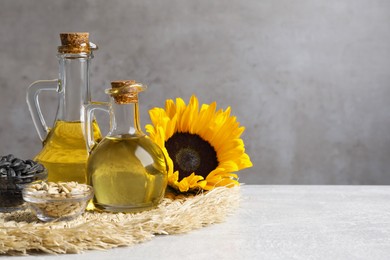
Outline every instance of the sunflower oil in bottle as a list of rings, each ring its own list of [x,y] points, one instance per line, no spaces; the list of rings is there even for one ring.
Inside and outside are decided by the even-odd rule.
[[[43,143],[43,148],[34,159],[44,165],[48,170],[48,181],[76,181],[80,183],[86,183],[87,179],[86,174],[86,167],[88,155],[84,130],[84,106],[91,103],[91,98],[89,84],[89,67],[90,61],[93,57],[93,50],[97,48],[94,44],[89,42],[89,33],[62,33],[60,36],[62,45],[58,47],[59,73],[59,79],[53,80],[47,80],[34,82],[28,89],[27,94],[27,103],[35,126],[39,136]],[[38,101],[38,97],[41,91],[56,91],[59,98],[58,107],[53,127],[50,129],[46,124]],[[96,141],[101,140],[101,134],[96,122],[93,120],[94,136]]]
[[[163,174],[166,170],[166,166],[165,159],[160,148],[153,143],[146,137],[128,137],[120,136],[118,137],[106,137],[98,146],[99,150],[91,155],[88,166],[88,172],[92,173],[90,177],[90,181],[95,191],[95,195],[94,202],[97,208],[101,208],[116,211],[126,211],[139,208],[148,208],[158,204],[164,193],[164,189],[162,189],[166,184],[166,176]]]
[[[86,162],[88,154],[85,144],[85,140],[83,132],[83,125],[80,121],[70,122],[60,120],[55,122],[53,129],[49,133],[44,146],[40,153],[35,158],[35,160],[43,164],[47,169],[50,174],[49,175],[48,180],[53,182],[62,181],[76,181],[80,183],[87,183],[86,174]],[[100,132],[95,120],[93,126],[96,140],[101,140]]]
[[[94,187],[94,195],[93,202],[95,209],[114,212],[132,212],[145,210],[155,207],[161,200],[164,195],[167,184],[167,163],[161,148],[147,137],[140,129],[138,110],[138,92],[143,91],[145,86],[134,81],[117,81],[112,83],[112,89],[105,91],[112,96],[110,108],[111,127],[107,136],[98,144],[93,146],[92,134],[88,125],[93,111],[97,106],[92,105],[87,107],[87,127],[88,145],[91,150],[87,165],[88,183]]]

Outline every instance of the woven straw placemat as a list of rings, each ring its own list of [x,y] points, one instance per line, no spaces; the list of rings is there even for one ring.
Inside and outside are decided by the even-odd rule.
[[[150,240],[156,235],[166,235],[184,233],[215,223],[221,222],[238,207],[240,199],[239,187],[230,188],[218,187],[211,191],[191,196],[169,196],[163,199],[162,203],[155,209],[135,214],[86,212],[75,220],[44,223],[40,221],[28,210],[5,213],[0,213],[0,255],[24,255],[38,252],[54,254],[80,253],[86,250],[99,249],[108,249],[123,246],[129,246]]]

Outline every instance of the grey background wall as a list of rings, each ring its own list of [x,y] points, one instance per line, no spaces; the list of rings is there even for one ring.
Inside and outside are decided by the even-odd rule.
[[[24,158],[33,157],[41,147],[25,102],[26,87],[35,80],[57,78],[56,48],[59,44],[59,33],[65,31],[89,31],[91,40],[100,46],[93,59],[91,82],[94,100],[107,100],[103,92],[111,80],[129,78],[149,84],[149,90],[141,95],[142,125],[149,122],[147,110],[155,106],[163,106],[166,98],[182,97],[186,100],[195,93],[203,104],[217,101],[219,108],[232,107],[233,113],[246,128],[243,138],[255,167],[240,173],[240,180],[246,183],[269,184],[390,184],[390,0],[339,0],[323,1],[307,0],[185,1],[181,0],[147,1],[119,0],[59,1],[43,0],[39,1],[1,0],[0,8],[0,154],[13,153]],[[47,94],[42,97],[46,115],[52,120],[57,105],[54,96]]]

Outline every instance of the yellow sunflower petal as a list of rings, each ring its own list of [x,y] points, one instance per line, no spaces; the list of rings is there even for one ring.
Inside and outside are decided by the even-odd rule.
[[[165,147],[162,150],[167,162],[168,170],[168,179],[173,173],[174,169],[174,165],[172,159],[170,158],[168,153]],[[178,179],[178,171],[177,173],[177,177],[175,177],[177,181]]]
[[[205,186],[202,184],[205,182],[201,182],[201,183],[199,182],[205,179],[201,176],[197,175],[194,174],[196,173],[192,173],[190,176],[186,177],[188,181],[190,189],[191,188],[199,187],[201,185]]]
[[[239,183],[237,180],[238,176],[236,174],[226,173],[225,174],[224,169],[218,168],[216,170],[212,171],[206,179],[207,183],[207,185],[203,188],[206,190],[210,190],[216,187],[223,186],[231,187],[239,185]]]
[[[188,181],[186,178],[184,178],[177,184],[177,188],[178,188],[180,192],[185,192],[189,191],[189,187],[190,189]]]
[[[214,102],[209,105],[202,105],[201,109],[199,113],[198,120],[197,124],[194,124],[193,131],[206,140],[209,140],[211,130],[209,126],[210,126],[211,121],[212,123],[214,118],[216,107],[216,102]]]
[[[183,112],[186,108],[186,105],[183,99],[181,98],[176,98],[176,114],[180,116],[181,116]]]
[[[216,122],[215,123],[216,114],[215,109],[216,111],[216,102],[212,102],[207,108],[201,110],[200,115],[201,119],[199,121],[199,128],[198,133],[203,139],[208,141],[209,143],[213,136],[213,132],[215,128]]]
[[[242,139],[241,139],[235,138],[237,139],[232,139],[227,141],[218,148],[218,152],[222,153],[230,151],[236,149],[243,150],[240,148],[244,147],[244,143]]]
[[[182,115],[186,109],[187,107],[184,101],[180,98],[176,98],[176,106],[177,124],[177,131],[179,132],[183,132],[182,125],[182,121],[185,120]]]
[[[165,141],[166,141],[176,132],[177,128],[177,123],[176,125],[177,119],[177,115],[174,115],[168,123],[167,121],[165,137]]]
[[[253,165],[248,154],[244,154],[238,159],[240,159],[239,162],[239,169],[249,168],[253,166]]]
[[[154,140],[155,136],[155,134],[154,127],[150,124],[149,124],[145,126],[146,132],[150,134],[150,138]]]
[[[196,97],[192,96],[188,105],[183,111],[180,122],[179,129],[180,127],[180,132],[191,133],[192,133],[192,123],[197,120],[196,119],[198,115],[198,101]]]
[[[168,178],[168,182],[173,184],[178,181],[179,175],[178,171],[176,171],[171,174],[169,174]]]
[[[225,178],[224,177],[221,181],[216,184],[216,187],[226,187],[231,188],[235,186],[239,186],[239,182],[233,179]]]
[[[167,100],[166,99],[165,107],[166,113],[169,117],[170,118],[171,118],[176,115],[176,106],[173,100],[171,99]]]
[[[203,180],[203,177],[193,173],[189,176],[184,178],[180,181],[179,182],[177,186],[181,192],[186,192],[192,190],[203,189],[205,186],[207,182]]]
[[[221,161],[223,162],[219,163],[218,167],[224,168],[226,171],[230,172],[234,172],[239,170],[237,163],[236,163],[233,161]]]
[[[149,114],[153,125],[161,124],[161,120],[166,116],[166,112],[163,109],[159,108],[154,108],[150,110],[149,109]]]
[[[207,184],[204,189],[209,190],[210,190],[216,187],[220,187],[222,186],[229,187],[238,186],[239,184],[239,182],[237,180],[229,178],[215,178],[212,180],[207,182]]]

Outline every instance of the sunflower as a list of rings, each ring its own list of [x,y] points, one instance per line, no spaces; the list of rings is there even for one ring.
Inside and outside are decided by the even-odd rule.
[[[171,99],[166,101],[165,108],[152,108],[149,112],[152,124],[146,125],[146,130],[149,134],[150,138],[158,144],[162,149],[167,159],[169,169],[168,174],[168,185],[181,192],[205,190],[210,190],[218,186],[224,186],[231,187],[239,185],[238,176],[234,172],[246,168],[251,167],[252,163],[249,157],[245,152],[244,143],[240,136],[244,132],[245,128],[239,125],[234,116],[230,116],[231,108],[216,111],[217,104],[214,102],[210,104],[204,104],[199,108],[198,100],[196,96],[192,96],[188,105],[180,98],[176,98],[176,103]]]

